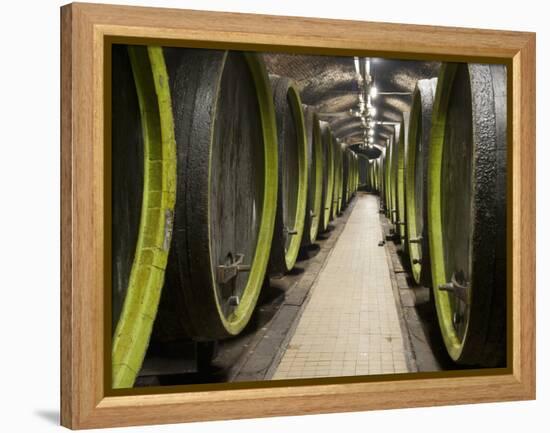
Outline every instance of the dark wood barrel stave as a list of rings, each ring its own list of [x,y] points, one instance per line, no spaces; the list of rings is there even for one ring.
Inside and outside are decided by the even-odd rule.
[[[270,78],[273,95],[277,124],[279,151],[279,180],[277,210],[268,272],[272,275],[283,275],[293,268],[297,258],[303,233],[307,201],[307,185],[308,181],[307,162],[307,139],[301,100],[297,88],[290,79],[273,75]]]
[[[428,223],[433,289],[439,324],[449,354],[457,363],[487,366],[501,366],[505,364],[506,304],[506,67],[501,65],[464,64],[450,63],[443,66],[438,79],[432,122],[428,175]]]
[[[175,226],[167,277],[156,327],[159,338],[192,338],[196,340],[213,340],[237,335],[247,324],[254,310],[266,273],[273,233],[277,200],[277,178],[278,168],[276,123],[271,88],[263,62],[257,54],[232,51],[170,48],[164,50],[170,81],[178,156],[177,199],[174,222]]]
[[[176,169],[176,149],[167,74],[162,49],[155,47],[113,45],[112,58],[112,220],[112,321],[113,330],[112,351],[112,388],[123,388],[132,387],[142,364],[149,341],[158,307],[161,290],[164,282],[172,230],[175,199]]]

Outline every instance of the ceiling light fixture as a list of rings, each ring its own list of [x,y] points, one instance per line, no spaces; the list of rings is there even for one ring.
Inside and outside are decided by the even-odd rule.
[[[370,92],[369,91],[371,98],[375,99],[376,98],[378,94],[378,90],[376,86],[373,85],[372,87],[371,85]]]

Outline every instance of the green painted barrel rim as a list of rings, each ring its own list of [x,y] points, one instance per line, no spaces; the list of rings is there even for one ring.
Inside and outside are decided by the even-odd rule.
[[[405,153],[407,146],[407,134],[409,123],[409,112],[403,112],[402,117],[398,143],[397,141],[398,150],[397,154],[396,185],[396,207],[397,211],[396,218],[399,223],[397,230],[402,242],[406,240],[406,226],[402,223],[406,223],[405,182],[406,158]]]
[[[380,156],[375,162],[375,170],[374,174],[375,182],[375,191],[378,192],[379,192],[380,188]]]
[[[341,164],[339,148],[339,143],[337,139],[333,136],[333,143],[334,175],[334,184],[332,205],[331,214],[331,218],[334,219],[336,218],[340,210],[341,196]]]
[[[351,154],[351,150],[350,150],[346,148],[344,152],[344,158],[346,162],[347,172],[346,181],[345,185],[346,189],[345,199],[347,204],[350,201],[351,197],[351,181],[352,171]]]
[[[141,117],[144,146],[144,182],[140,224],[135,254],[126,295],[120,317],[115,330],[112,343],[112,388],[131,388],[140,369],[148,346],[153,324],[157,311],[167,263],[171,236],[176,189],[176,146],[174,136],[174,126],[168,77],[161,47],[130,46],[128,50],[137,93]]]
[[[342,210],[343,204],[343,150],[341,145],[338,141],[338,146],[339,174],[339,186],[338,207],[337,211],[338,215]]]
[[[400,131],[400,125],[399,130],[393,138],[391,142],[392,154],[391,168],[390,177],[390,197],[391,207],[390,220],[394,225],[397,221],[397,183],[398,161],[398,139]]]
[[[374,191],[375,193],[378,189],[377,183],[378,167],[378,159],[377,159],[373,161],[372,162],[371,168],[372,170],[372,188]]]
[[[416,170],[416,157],[417,141],[416,143],[418,121],[421,114],[420,94],[418,88],[416,88],[413,97],[413,101],[410,114],[409,133],[409,144],[406,158],[407,162],[405,179],[406,179],[405,191],[407,203],[407,220],[406,218],[408,238],[407,239],[409,256],[411,269],[414,280],[417,284],[420,284],[422,268],[422,264],[418,261],[421,257],[419,252],[420,248],[419,244],[410,242],[410,239],[416,239],[423,234],[417,232],[417,227],[416,214],[415,210],[417,205],[416,190],[414,186]]]
[[[441,206],[440,196],[441,190],[441,161],[444,142],[447,112],[454,79],[458,66],[454,63],[444,63],[439,74],[432,116],[432,124],[430,138],[430,149],[428,169],[428,222],[432,283],[433,291],[439,324],[445,345],[449,354],[453,360],[458,360],[462,352],[465,339],[461,341],[456,334],[452,321],[452,311],[449,292],[436,289],[446,282],[443,241],[442,237]]]
[[[269,259],[274,229],[277,203],[278,180],[278,148],[275,112],[268,75],[263,62],[256,53],[242,52],[246,61],[255,85],[262,127],[264,150],[264,187],[261,222],[258,231],[258,238],[247,283],[243,291],[239,304],[227,318],[223,312],[217,291],[215,291],[216,306],[220,320],[224,328],[229,335],[236,335],[241,332],[248,322],[255,308],[265,276]],[[214,272],[217,264],[212,262],[212,254],[209,253],[210,263],[212,287],[216,286],[216,278]],[[208,189],[211,190],[211,180],[209,171]],[[210,216],[210,200],[208,211]],[[211,129],[213,135],[214,126]]]
[[[392,141],[389,140],[387,150],[388,150],[387,154],[386,163],[386,184],[385,188],[386,198],[386,216],[391,222],[392,214],[392,194],[391,196],[392,186],[391,179],[393,154]]]
[[[350,169],[349,182],[348,180],[349,188],[349,197],[350,201],[353,196],[354,190],[353,191],[354,175],[354,169],[355,171],[354,164],[354,156],[352,151],[350,151],[349,160]]]
[[[325,163],[328,163],[327,174],[327,178],[325,181],[325,200],[323,204],[323,229],[327,230],[330,220],[332,205],[332,201],[334,182],[334,168],[332,134],[329,125],[325,123],[322,127],[322,135],[328,137],[329,141],[327,144],[327,157]]]
[[[331,221],[335,219],[337,215],[338,190],[338,182],[339,172],[338,161],[337,142],[335,137],[331,132],[332,138],[331,140],[332,144],[332,148],[333,170],[333,186],[331,206],[330,213],[330,219]]]
[[[422,201],[426,199],[427,191],[424,191],[420,204],[416,195],[416,182],[421,181],[426,189],[425,169],[422,180],[417,179],[418,137],[420,133],[425,155],[421,155],[424,162],[429,151],[429,135],[431,131],[431,122],[437,77],[418,81],[415,87],[409,121],[408,142],[408,147],[406,151],[406,173],[405,177],[406,183],[405,188],[407,224],[407,231],[408,235],[407,242],[410,264],[414,280],[418,284],[431,286],[430,258],[428,240],[428,228],[426,222],[426,203]],[[417,206],[422,206],[423,224],[422,233],[418,232]],[[409,239],[418,239],[422,238],[421,243],[411,243]],[[417,130],[420,122],[421,130]]]
[[[354,178],[353,180],[354,174],[354,152],[350,150],[349,159],[350,170],[350,174],[348,183],[349,187],[349,199],[350,201],[353,197],[354,193],[353,186]]]
[[[358,191],[360,182],[359,175],[359,158],[357,155],[356,160],[355,179],[354,190],[357,191]]]
[[[305,122],[300,95],[296,86],[291,81],[288,88],[288,93],[295,120],[297,121],[297,135],[299,152],[298,157],[299,172],[297,202],[295,218],[296,223],[294,227],[297,234],[292,237],[289,247],[285,255],[285,261],[288,272],[294,267],[297,259],[302,239],[304,228],[307,203],[307,189],[308,177],[307,154],[307,139]]]
[[[353,180],[354,172],[354,155],[353,151],[350,150],[349,157],[350,173],[348,182],[349,194],[349,199],[350,201],[353,197],[354,192],[353,187],[354,178]]]
[[[312,146],[313,157],[315,160],[315,186],[316,184],[313,206],[313,210],[314,216],[311,217],[310,236],[310,240],[313,244],[317,238],[319,230],[321,216],[322,198],[322,184],[323,180],[322,163],[323,165],[322,156],[322,142],[320,126],[318,117],[316,113],[313,113],[313,132],[312,137],[313,141]],[[309,173],[310,177],[313,173]]]

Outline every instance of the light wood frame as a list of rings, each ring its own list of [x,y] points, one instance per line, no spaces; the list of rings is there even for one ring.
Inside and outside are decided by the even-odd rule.
[[[533,399],[535,395],[535,34],[515,32],[347,21],[86,4],[71,4],[61,8],[61,198],[61,424],[71,428],[83,428],[335,412],[406,407]],[[508,369],[477,375],[454,371],[440,376],[416,373],[391,378],[379,376],[348,383],[317,383],[298,386],[283,380],[278,386],[259,386],[231,389],[140,395],[107,396],[104,363],[107,349],[104,344],[104,287],[107,271],[104,259],[105,236],[110,230],[105,218],[107,188],[110,184],[103,167],[110,157],[104,153],[104,80],[105,40],[112,38],[152,38],[164,44],[210,47],[221,46],[243,49],[298,52],[506,63],[509,70],[509,154],[508,217],[509,345]]]

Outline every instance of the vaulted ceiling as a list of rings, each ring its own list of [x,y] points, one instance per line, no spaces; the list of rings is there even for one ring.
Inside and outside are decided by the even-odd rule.
[[[329,122],[335,135],[349,145],[363,142],[363,128],[360,118],[351,114],[350,110],[356,111],[359,106],[361,89],[360,78],[356,71],[354,57],[343,57],[270,53],[265,53],[264,58],[269,73],[285,76],[293,79],[301,93],[302,102],[315,107],[323,119]],[[370,74],[378,91],[377,97],[372,100],[372,105],[376,108],[374,144],[384,147],[387,140],[394,132],[394,128],[391,124],[385,125],[379,122],[400,122],[403,111],[409,111],[416,82],[420,79],[436,77],[441,63],[435,62],[411,61],[379,58],[370,58]]]

